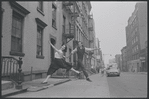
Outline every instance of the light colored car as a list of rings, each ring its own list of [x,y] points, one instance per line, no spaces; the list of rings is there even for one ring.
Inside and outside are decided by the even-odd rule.
[[[107,77],[110,76],[120,76],[120,71],[118,67],[108,67],[106,70]]]

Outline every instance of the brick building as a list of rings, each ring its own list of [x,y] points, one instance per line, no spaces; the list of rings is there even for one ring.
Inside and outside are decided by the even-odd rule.
[[[126,39],[127,47],[126,51],[127,55],[126,60],[127,58],[127,67],[129,67],[129,71],[138,72],[142,71],[146,71],[147,67],[146,54],[147,54],[146,47],[146,43],[145,43],[147,40],[147,3],[145,2],[139,2],[141,3],[136,3],[134,12],[133,12],[131,17],[128,20],[128,25],[126,27]]]

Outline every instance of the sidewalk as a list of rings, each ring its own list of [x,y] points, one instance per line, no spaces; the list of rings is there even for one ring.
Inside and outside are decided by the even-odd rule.
[[[146,74],[147,76],[147,72],[139,72],[137,73]]]
[[[99,74],[95,74],[90,76],[89,76],[92,81],[93,82],[89,82],[85,80],[87,79],[83,79],[71,78],[71,81],[68,82],[59,86],[54,88],[52,87],[53,88],[48,88],[45,90],[44,90],[37,92],[26,92],[22,94],[18,94],[13,96],[7,97],[10,98],[51,98],[49,97],[53,98],[57,98],[61,97],[66,98],[94,98],[92,97],[97,98],[101,97],[106,98],[110,98],[109,86],[108,85],[107,78],[106,76],[102,76]]]
[[[45,84],[41,84],[41,82],[46,78],[42,78],[40,79],[36,79],[31,81],[23,82],[22,85],[22,89],[20,90],[15,89],[15,88],[4,90],[1,92],[2,97],[5,97],[17,94],[24,92],[26,92],[28,87],[33,86],[45,86]],[[70,79],[68,78],[63,78],[61,77],[55,78],[51,77],[53,78],[49,78],[48,83],[52,84],[54,86],[64,83],[70,81]]]
[[[147,75],[148,72],[128,72],[129,73],[134,73],[139,74],[143,74]],[[126,73],[127,73],[127,72],[126,72]]]

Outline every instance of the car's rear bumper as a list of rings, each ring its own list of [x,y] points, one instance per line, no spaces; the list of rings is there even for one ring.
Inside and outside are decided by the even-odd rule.
[[[107,75],[120,75],[120,73],[116,72],[109,72],[111,73],[107,73]]]

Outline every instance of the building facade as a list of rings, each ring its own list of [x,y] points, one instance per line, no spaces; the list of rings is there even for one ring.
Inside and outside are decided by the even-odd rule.
[[[121,52],[122,54],[121,53],[122,57],[122,71],[126,72],[127,71],[128,71],[126,59],[126,46],[122,48]]]
[[[137,72],[144,71],[145,71],[147,67],[146,63],[147,65],[146,57],[145,55],[147,54],[145,50],[146,48],[145,43],[147,40],[147,4],[146,2],[142,2],[140,3],[136,3],[134,12],[133,12],[131,17],[130,17],[128,21],[128,25],[126,27],[126,34],[127,50],[127,66],[129,67],[129,71]]]
[[[17,59],[22,56],[23,65],[22,63],[22,71],[24,74],[24,79],[25,81],[30,79],[30,74],[32,74],[32,78],[35,79],[39,78],[46,77],[46,73],[51,63],[51,62],[54,58],[54,51],[52,47],[50,46],[49,41],[57,48],[60,48],[63,43],[67,43],[68,47],[67,53],[65,53],[66,57],[76,46],[76,41],[82,41],[83,43],[86,47],[90,47],[90,42],[89,33],[88,28],[89,30],[89,21],[91,6],[90,2],[83,1],[81,2],[71,2],[41,1],[3,1],[2,4],[1,8],[3,13],[2,14],[2,20],[1,24],[2,32],[2,57],[6,56],[13,57]],[[66,61],[70,62],[74,65],[75,65],[76,59],[75,55],[66,60]],[[84,59],[84,63],[87,64],[88,60],[87,59],[88,54],[87,53]],[[56,75],[61,74],[62,70],[61,69],[54,73],[54,75]]]
[[[102,68],[102,61],[101,63],[102,59],[102,54],[101,49],[97,50],[96,51],[96,61],[97,59],[96,63],[97,61],[96,65],[96,69],[99,73],[101,66]],[[98,38],[96,38],[96,44],[97,48],[100,48],[100,42]]]
[[[116,54],[115,57],[115,61],[117,64],[120,70],[122,71],[122,59],[121,54]]]

